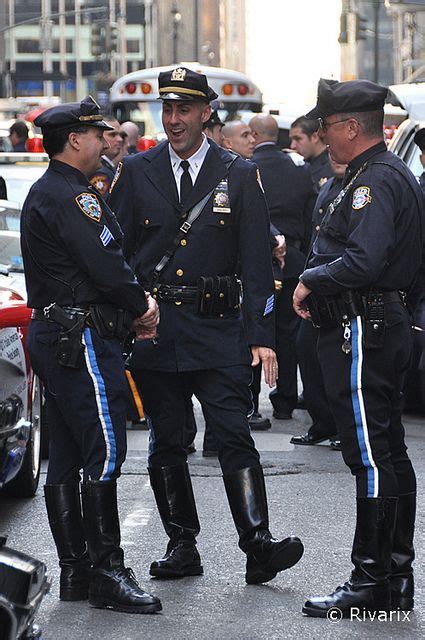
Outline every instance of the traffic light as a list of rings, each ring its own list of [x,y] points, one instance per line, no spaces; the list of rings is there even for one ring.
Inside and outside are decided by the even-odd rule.
[[[345,11],[341,13],[340,22],[340,34],[338,40],[339,43],[348,43],[347,22],[347,14]]]
[[[108,53],[112,51],[118,51],[119,29],[117,23],[110,23],[106,25],[106,50]]]
[[[94,57],[99,57],[103,52],[102,31],[102,27],[100,23],[94,22],[91,26],[91,52]]]
[[[362,40],[366,40],[368,36],[367,32],[368,26],[368,22],[367,18],[358,14],[356,14],[356,23],[355,21],[356,29],[356,41]]]

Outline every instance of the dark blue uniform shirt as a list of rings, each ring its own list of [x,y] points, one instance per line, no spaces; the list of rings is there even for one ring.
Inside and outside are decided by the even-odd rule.
[[[143,315],[147,309],[145,294],[124,258],[121,247],[122,231],[115,217],[99,195],[80,171],[63,162],[52,160],[46,172],[32,187],[24,204],[21,219],[21,240],[28,296],[28,306],[32,308],[42,308],[55,301],[61,306],[77,306],[90,303],[111,303],[138,316]]]
[[[309,164],[313,183],[316,189],[320,190],[329,179],[333,177],[333,171],[331,166],[329,160],[328,150],[326,149],[317,156],[309,160]]]
[[[258,180],[256,166],[240,158],[236,159],[228,172],[224,161],[232,158],[229,153],[209,140],[210,146],[186,205],[188,211],[222,180],[228,174],[228,211],[213,211],[214,193],[209,199],[202,212],[164,270],[160,283],[195,286],[201,276],[235,275],[240,267],[244,290],[244,323],[238,309],[223,312],[223,317],[206,317],[198,315],[194,304],[184,302],[180,304],[159,301],[161,317],[156,343],[138,343],[133,353],[133,366],[166,371],[188,371],[251,363],[248,345],[274,347],[274,287],[270,250],[270,224],[265,199]],[[127,157],[118,168],[109,202],[117,215],[125,235],[125,249],[140,281],[147,289],[152,287],[154,268],[172,244],[182,223],[185,212],[180,204],[169,155],[168,142],[164,142],[145,153]]]
[[[307,269],[302,275],[302,282],[317,294],[334,294],[346,289],[366,288],[371,287],[384,290],[405,290],[409,288],[420,266],[423,242],[424,214],[420,189],[417,181],[404,163],[396,156],[388,151],[383,141],[361,154],[350,163],[344,181],[345,186],[365,162],[366,167],[354,181],[343,200],[331,215],[326,214],[313,246]]]

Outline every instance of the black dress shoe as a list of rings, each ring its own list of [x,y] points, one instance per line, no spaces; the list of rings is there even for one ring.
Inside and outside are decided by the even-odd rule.
[[[255,411],[249,419],[249,425],[251,430],[256,431],[263,431],[267,430],[271,428],[271,421],[267,418],[263,418],[261,414]]]
[[[308,432],[297,436],[293,436],[290,441],[291,444],[300,445],[314,445],[322,442],[328,440],[330,436],[316,436],[312,435]]]
[[[305,401],[304,394],[301,394],[297,399],[296,409],[301,410],[307,410],[306,402]]]
[[[96,608],[106,608],[124,612],[133,613],[146,614],[158,612],[162,610],[162,605],[158,598],[147,593],[141,589],[132,570],[128,568],[121,567],[116,569],[102,570],[95,572],[89,586],[89,604]]]
[[[203,569],[198,551],[195,544],[187,541],[181,541],[174,544],[170,542],[167,548],[167,551],[163,558],[152,563],[150,569],[150,575],[159,578],[181,578],[187,576],[203,575]]]
[[[368,584],[356,584],[351,580],[340,586],[330,595],[323,597],[314,597],[307,600],[301,611],[311,617],[327,617],[328,613],[331,609],[338,609],[342,617],[350,617],[353,609],[367,612],[384,611],[388,611],[390,606],[390,594],[388,581],[382,583]]]
[[[341,441],[338,439],[330,439],[330,448],[335,451],[341,451]]]
[[[278,420],[291,420],[292,418],[292,412],[288,412],[275,410],[273,412],[273,418],[274,418]]]
[[[185,448],[186,454],[188,455],[192,454],[196,452],[196,448],[194,442],[194,441],[191,443],[186,447]]]
[[[203,457],[218,457],[218,450],[215,450],[203,449],[202,454]]]
[[[258,550],[247,553],[246,572],[245,579],[248,584],[258,584],[265,583],[276,577],[277,573],[292,567],[300,560],[303,554],[304,548],[300,539],[295,536],[291,536],[280,541],[272,537],[269,531],[261,531],[255,533],[255,540],[258,544]],[[248,545],[253,546],[252,540]]]

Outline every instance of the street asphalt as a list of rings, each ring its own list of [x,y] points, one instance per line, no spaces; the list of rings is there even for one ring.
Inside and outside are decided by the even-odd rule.
[[[198,406],[196,412],[200,432],[196,441],[198,451],[189,458],[202,529],[198,542],[205,575],[176,581],[162,581],[149,578],[149,563],[164,553],[166,540],[155,506],[146,471],[147,432],[128,431],[128,455],[119,484],[119,500],[122,528],[122,541],[128,565],[132,567],[144,587],[161,598],[164,607],[161,614],[141,616],[94,609],[83,602],[65,603],[58,600],[59,569],[47,522],[41,485],[45,479],[45,464],[38,494],[31,500],[0,499],[0,531],[8,535],[8,544],[46,562],[52,581],[51,591],[43,600],[37,620],[43,629],[43,640],[252,640],[372,638],[380,639],[425,638],[425,556],[424,551],[425,517],[425,426],[423,418],[407,416],[405,420],[409,450],[418,476],[419,498],[416,537],[417,554],[415,610],[407,620],[380,621],[346,620],[333,623],[325,619],[315,619],[302,616],[301,609],[306,596],[325,594],[347,579],[351,570],[350,553],[354,527],[355,503],[355,484],[339,453],[333,451],[325,444],[312,447],[295,447],[288,442],[292,434],[302,433],[308,425],[308,413],[296,410],[292,421],[276,421],[271,418],[271,408],[264,393],[262,400],[262,413],[272,419],[272,430],[254,435],[265,468],[272,533],[277,537],[298,534],[304,542],[305,554],[299,564],[262,586],[247,586],[244,581],[244,556],[237,546],[237,537],[231,518],[217,460],[203,458],[201,454],[203,422]]]

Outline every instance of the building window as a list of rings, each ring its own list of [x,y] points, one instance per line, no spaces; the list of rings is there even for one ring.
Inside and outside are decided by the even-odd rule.
[[[33,53],[40,54],[40,41],[37,39],[17,39],[16,44],[17,49],[17,53],[28,54],[35,54]]]
[[[127,39],[127,53],[140,53],[140,40],[138,39]]]
[[[52,40],[52,53],[60,53],[60,40],[56,38]],[[65,49],[67,54],[69,54],[73,53],[73,41],[70,39],[66,39],[65,42]]]

